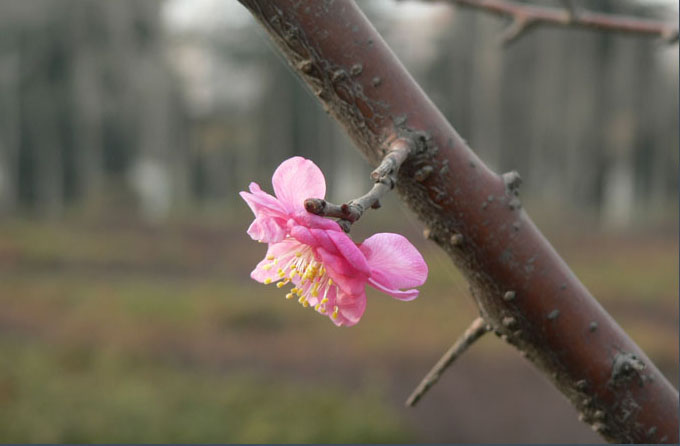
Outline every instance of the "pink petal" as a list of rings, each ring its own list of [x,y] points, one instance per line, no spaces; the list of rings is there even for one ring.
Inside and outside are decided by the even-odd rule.
[[[286,235],[286,228],[285,221],[283,220],[271,217],[264,216],[262,217],[257,217],[250,226],[247,231],[248,235],[254,240],[266,243],[277,243],[284,239]]]
[[[318,243],[309,229],[303,226],[291,224],[289,219],[289,224],[287,225],[289,229],[291,237],[292,237],[301,243],[309,246],[316,247]]]
[[[382,290],[390,289],[395,292],[401,288],[409,288],[422,285],[427,278],[428,268],[423,258],[416,248],[403,236],[390,233],[381,233],[371,236],[358,247],[365,256],[370,268],[371,284]]]
[[[311,228],[315,228],[327,230],[338,231],[342,231],[338,223],[333,220],[315,215],[310,213],[305,210],[301,210],[296,212],[293,216],[294,219],[297,224]]]
[[[272,178],[272,182],[276,196],[289,212],[300,209],[304,209],[304,200],[308,198],[324,198],[326,189],[324,176],[320,169],[311,161],[301,157],[293,157],[283,162],[275,171]]]
[[[264,259],[258,263],[256,267],[251,273],[251,278],[261,283],[268,279],[274,282],[282,279],[278,273],[279,268],[283,269],[289,261],[295,258],[297,252],[301,252],[308,248],[293,239],[286,239],[279,243],[270,244]]]
[[[331,318],[336,325],[352,326],[359,322],[365,311],[366,307],[366,296],[364,291],[358,294],[349,294],[340,289],[339,288],[335,303],[339,308],[338,317],[335,319]]]
[[[324,249],[329,252],[335,251],[335,246],[334,244],[328,235],[328,231],[325,230],[312,228],[310,231],[316,242],[316,246],[318,246]]]
[[[246,202],[256,216],[255,221],[252,223],[247,232],[254,240],[270,243],[276,243],[284,238],[286,234],[286,211],[276,198],[262,191],[257,183],[251,183],[249,188],[251,192],[240,192],[240,195]]]
[[[327,233],[329,237],[333,242],[338,251],[347,261],[353,267],[360,272],[368,275],[370,271],[366,258],[362,252],[350,238],[343,232],[328,231]]]
[[[350,280],[358,280],[364,284],[365,284],[368,275],[359,274],[353,266],[343,257],[330,252],[319,246],[316,251],[325,267],[329,271],[329,275],[337,282],[336,278],[343,276],[350,278]]]
[[[240,191],[240,196],[244,199],[255,215],[258,216],[263,213],[282,216],[286,215],[286,210],[279,201],[273,196],[261,190],[257,183],[252,182],[249,186],[250,192]]]
[[[418,289],[412,289],[404,291],[384,287],[383,285],[375,281],[371,278],[368,278],[368,283],[375,288],[397,299],[404,301],[409,301],[413,300],[418,297],[419,293]]]

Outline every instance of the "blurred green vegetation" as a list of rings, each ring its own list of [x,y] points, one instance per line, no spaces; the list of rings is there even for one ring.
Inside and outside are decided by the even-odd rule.
[[[246,220],[241,212],[224,219],[178,220],[157,227],[137,222],[68,219],[55,223],[9,220],[0,223],[0,414],[0,442],[401,442],[427,439],[417,421],[398,408],[417,378],[476,314],[461,277],[443,254],[420,235],[417,226],[387,215],[389,211],[366,218],[389,221],[379,227],[405,233],[422,249],[432,272],[420,299],[406,304],[369,291],[368,309],[360,324],[350,329],[337,329],[327,320],[284,299],[281,290],[256,284],[247,276],[265,249],[245,237]],[[678,374],[677,298],[678,279],[677,236],[659,234],[571,236],[564,233],[554,238],[555,245],[594,294],[669,377]],[[478,345],[476,353],[507,365],[518,356],[503,343],[491,338]],[[466,401],[473,411],[485,412],[475,401]],[[373,224],[357,225],[357,238]]]
[[[48,345],[3,338],[0,347],[2,354],[0,377],[0,405],[7,416],[0,417],[0,433],[3,442],[93,443],[98,441],[129,443],[178,442],[182,443],[247,441],[256,443],[279,442],[323,442],[332,439],[343,443],[364,442],[397,442],[411,439],[390,410],[381,403],[379,392],[364,387],[350,393],[336,384],[275,382],[263,376],[240,373],[227,373],[199,368],[171,366],[107,349]]]

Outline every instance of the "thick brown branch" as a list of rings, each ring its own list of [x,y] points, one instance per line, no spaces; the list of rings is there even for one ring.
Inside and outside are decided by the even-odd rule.
[[[493,172],[481,161],[419,87],[353,1],[283,0],[239,0],[253,12],[289,63],[332,116],[338,121],[371,165],[378,166],[385,156],[385,142],[400,136],[414,141],[415,148],[398,170],[397,192],[429,230],[429,238],[442,247],[466,277],[482,317],[502,339],[514,346],[553,382],[581,414],[581,418],[608,440],[621,443],[678,443],[678,393],[654,364],[593,297],[548,242],[522,208],[517,192],[519,177],[512,173],[503,177]],[[645,30],[638,19],[628,25],[609,28]],[[581,26],[593,21],[592,15],[578,12]],[[662,35],[657,22],[646,34]],[[486,0],[485,4],[506,5],[510,3]],[[559,20],[566,20],[568,12],[562,9]],[[473,5],[482,1],[464,0]]]
[[[334,204],[323,199],[315,198],[310,198],[304,201],[305,209],[309,212],[321,216],[339,218],[338,222],[345,232],[349,232],[351,224],[357,221],[368,208],[380,208],[380,199],[394,188],[397,182],[397,175],[400,167],[412,151],[414,146],[412,142],[404,138],[397,138],[390,143],[383,159],[377,168],[370,175],[375,184],[369,192],[362,196],[340,205]]]
[[[508,42],[517,38],[532,25],[542,25],[591,29],[607,32],[617,32],[658,37],[670,43],[678,41],[678,26],[661,21],[611,14],[586,11],[579,10],[578,14],[569,1],[564,9],[551,7],[538,6],[506,0],[446,0],[452,4],[475,9],[511,18],[513,23],[505,34],[504,42]]]
[[[480,317],[475,319],[465,331],[439,360],[428,373],[408,398],[406,402],[406,406],[414,406],[422,397],[440,378],[443,372],[459,357],[475,342],[491,329],[486,323],[483,318]]]

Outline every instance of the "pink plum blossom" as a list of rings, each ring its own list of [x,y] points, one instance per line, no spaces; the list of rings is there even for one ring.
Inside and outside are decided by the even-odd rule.
[[[312,161],[299,157],[293,157],[283,162],[276,170],[272,179],[275,196],[265,193],[255,182],[249,185],[250,192],[239,193],[256,216],[247,232],[253,239],[268,244],[266,256],[251,273],[252,279],[265,284],[277,283],[279,289],[291,283],[293,288],[285,295],[289,299],[298,298],[299,303],[329,317],[337,325],[351,326],[358,322],[366,308],[365,288],[367,284],[397,299],[406,301],[415,299],[419,292],[412,288],[424,284],[428,273],[427,266],[417,249],[403,236],[390,233],[375,234],[359,245],[355,244],[336,222],[307,212],[303,206],[306,198],[324,198],[326,188],[323,173]]]

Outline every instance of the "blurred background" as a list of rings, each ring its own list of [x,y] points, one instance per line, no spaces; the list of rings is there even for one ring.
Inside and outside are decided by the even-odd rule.
[[[431,366],[477,314],[465,284],[446,256],[422,237],[422,227],[394,196],[379,211],[368,213],[352,231],[357,242],[373,232],[405,233],[423,252],[432,273],[418,300],[405,304],[370,291],[367,313],[358,326],[344,330],[286,300],[278,289],[253,283],[248,274],[265,251],[244,234],[252,215],[236,193],[255,180],[268,190],[274,167],[292,155],[308,156],[324,170],[333,202],[355,197],[369,186],[367,165],[283,62],[247,11],[234,0],[1,0],[0,5],[0,442],[601,442],[557,391],[513,350],[491,335],[465,355],[415,409],[403,409],[403,401]],[[524,206],[580,278],[677,387],[678,357],[678,48],[648,38],[540,27],[505,49],[499,43],[505,20],[435,2],[365,0],[360,5],[417,80],[483,160],[498,172],[514,169],[522,173]],[[586,0],[575,3],[586,8],[677,21],[678,1]]]

